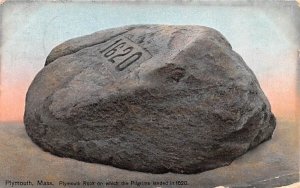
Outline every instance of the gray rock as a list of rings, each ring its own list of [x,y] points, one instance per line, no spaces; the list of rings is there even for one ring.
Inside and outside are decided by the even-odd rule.
[[[91,162],[106,164],[125,169],[155,173],[173,172],[178,173],[197,173],[230,164],[235,159],[261,143],[271,138],[276,123],[268,101],[261,89],[255,76],[242,59],[219,32],[210,28],[197,26],[134,25],[102,31],[67,41],[53,49],[46,61],[46,65],[36,76],[27,93],[24,120],[28,134],[35,143],[45,150],[56,155]]]

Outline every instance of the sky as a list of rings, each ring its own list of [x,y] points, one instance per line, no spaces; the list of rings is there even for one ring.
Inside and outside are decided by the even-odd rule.
[[[297,62],[297,52],[299,48],[299,26],[296,21],[295,15],[299,15],[300,9],[295,6],[273,6],[269,5],[257,6],[208,6],[168,3],[164,4],[152,3],[115,3],[53,2],[41,3],[11,2],[1,5],[1,34],[0,105],[0,122],[22,122],[26,92],[35,75],[43,68],[45,60],[52,48],[68,39],[92,33],[104,29],[132,24],[168,24],[191,25],[201,25],[218,29],[228,40],[235,51],[239,53],[258,78],[262,88],[270,102],[275,116],[290,121],[295,121],[300,101],[299,91],[300,61]]]

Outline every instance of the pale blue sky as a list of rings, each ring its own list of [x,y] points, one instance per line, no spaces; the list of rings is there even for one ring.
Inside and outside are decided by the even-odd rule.
[[[9,65],[16,70],[15,63],[22,59],[24,65],[32,67],[35,70],[41,68],[44,60],[52,48],[65,40],[97,31],[108,28],[131,24],[193,24],[202,25],[215,28],[225,35],[235,50],[240,53],[252,68],[257,69],[256,61],[261,61],[262,59],[255,60],[249,52],[257,54],[268,52],[269,55],[273,56],[282,52],[296,49],[296,44],[292,39],[296,31],[289,19],[289,15],[280,12],[265,10],[259,7],[237,7],[215,6],[196,6],[169,4],[170,5],[150,4],[137,4],[113,3],[109,4],[97,3],[10,3],[5,6],[4,11],[3,23],[4,27],[2,48],[4,56],[3,62],[7,67],[6,63],[10,62]],[[260,62],[258,69],[267,69],[269,66],[264,67]],[[280,18],[286,21],[281,23]],[[18,63],[18,66],[24,67]]]

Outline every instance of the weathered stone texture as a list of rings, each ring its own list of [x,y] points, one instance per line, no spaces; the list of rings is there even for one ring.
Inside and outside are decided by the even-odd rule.
[[[156,173],[174,172],[179,173],[197,173],[230,164],[236,158],[261,143],[271,138],[276,123],[268,101],[261,89],[255,76],[238,54],[232,50],[231,46],[223,36],[214,29],[198,26],[135,25],[101,31],[93,34],[69,40],[53,49],[47,58],[45,67],[36,76],[27,93],[24,120],[27,132],[34,142],[45,150],[57,155],[85,161],[106,164],[125,169]]]

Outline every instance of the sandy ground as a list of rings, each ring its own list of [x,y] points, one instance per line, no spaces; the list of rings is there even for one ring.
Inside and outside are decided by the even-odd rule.
[[[240,187],[274,187],[290,185],[295,187],[299,187],[299,168],[299,131],[297,123],[282,122],[278,121],[277,126],[272,140],[266,142],[237,159],[231,165],[202,173],[189,175],[175,174],[171,173],[161,174],[151,174],[124,170],[104,165],[88,163],[66,158],[61,158],[43,151],[32,142],[25,132],[25,127],[21,124],[0,124],[0,187],[85,187],[168,187],[215,187],[219,186]],[[30,181],[33,185],[25,186],[15,186],[8,184],[8,180],[13,182],[20,181],[25,182]],[[81,186],[67,186],[59,185],[59,181],[68,182],[79,182]],[[55,186],[38,186],[36,182],[40,180],[52,182]],[[131,181],[144,182],[150,182],[150,186],[146,186],[135,184],[131,184]],[[95,182],[95,186],[84,186],[83,181]],[[162,182],[168,182],[168,185],[153,185],[153,181]],[[176,185],[176,181],[186,181],[187,185]],[[118,182],[118,185],[105,185],[109,181]],[[122,181],[130,183],[128,186],[120,185]],[[97,185],[98,181],[104,185]],[[175,185],[169,183],[174,181]]]

